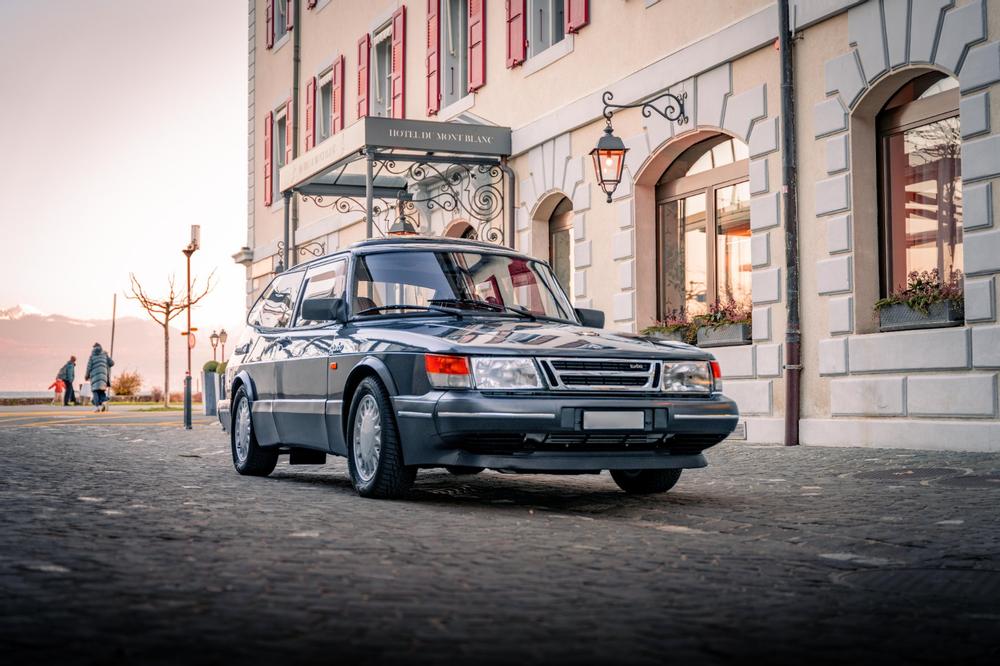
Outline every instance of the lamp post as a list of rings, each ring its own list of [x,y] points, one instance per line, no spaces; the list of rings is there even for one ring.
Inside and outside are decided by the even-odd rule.
[[[397,218],[387,232],[389,236],[396,237],[401,237],[418,235],[418,231],[406,216],[404,211],[406,204],[409,199],[401,196],[398,201],[397,206]]]
[[[221,357],[223,362],[227,361],[226,360],[225,351],[225,345],[228,338],[228,334],[224,328],[219,331],[219,341],[221,344]]]
[[[209,339],[213,352],[213,362],[217,361],[216,356],[216,350],[219,343],[219,335],[214,329]]]
[[[187,338],[187,367],[184,382],[184,429],[192,429],[192,398],[191,387],[192,377],[191,372],[192,350],[195,343],[194,330],[191,325],[191,255],[200,248],[200,225],[191,225],[191,239],[189,243],[182,251],[186,258],[186,268],[187,302],[186,307],[187,329],[184,333]]]
[[[687,96],[686,92],[675,95],[671,93],[664,93],[650,100],[622,105],[612,104],[613,94],[607,90],[602,97],[604,105],[603,115],[606,120],[606,127],[597,145],[590,153],[593,160],[598,184],[606,194],[608,203],[612,203],[612,195],[621,181],[625,155],[628,150],[623,141],[614,134],[612,123],[613,109],[640,108],[643,116],[648,119],[654,111],[669,121],[674,121],[684,125],[688,120],[684,107],[684,102]],[[659,108],[655,103],[661,100],[667,100],[663,109]]]

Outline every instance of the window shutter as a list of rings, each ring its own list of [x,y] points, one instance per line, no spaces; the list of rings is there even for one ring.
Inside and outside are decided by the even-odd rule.
[[[435,115],[439,110],[441,97],[440,90],[440,55],[439,51],[440,37],[440,19],[439,14],[440,0],[427,0],[426,51],[426,78],[427,116]]]
[[[405,6],[398,9],[392,16],[391,44],[391,114],[393,118],[401,119],[405,117],[405,39],[406,15]]]
[[[526,21],[527,17],[526,0],[506,0],[507,40],[507,67],[511,68],[520,64],[526,59],[527,47]]]
[[[273,184],[272,179],[273,142],[272,137],[274,120],[273,113],[269,111],[265,119],[264,132],[264,172],[263,185],[264,193],[263,200],[266,207],[272,205]]]
[[[274,42],[274,4],[275,0],[267,0],[265,13],[266,15],[266,29],[265,27],[266,49],[272,49]]]
[[[295,10],[295,0],[286,0],[286,30],[291,30],[294,28]]]
[[[295,124],[292,104],[292,100],[290,97],[285,104],[286,111],[285,148],[285,164],[289,164],[293,160],[294,137],[294,130]]]
[[[581,28],[589,23],[589,4],[588,0],[565,0],[564,14],[565,22],[565,33],[572,33],[578,32]]]
[[[305,149],[308,150],[314,147],[315,143],[315,129],[316,89],[317,81],[316,77],[311,77],[306,86],[305,111],[306,115],[305,124]]]
[[[368,115],[368,102],[370,83],[369,71],[370,49],[370,34],[365,34],[358,42],[357,98],[357,114],[359,119]]]
[[[468,88],[471,93],[485,85],[486,76],[485,63],[485,43],[486,39],[485,18],[485,0],[468,0]]]
[[[344,76],[345,60],[342,54],[334,61],[331,78],[331,134],[344,129]]]

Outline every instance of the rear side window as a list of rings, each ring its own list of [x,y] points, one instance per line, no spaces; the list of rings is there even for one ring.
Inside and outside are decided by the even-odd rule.
[[[330,263],[310,268],[306,273],[302,301],[313,298],[343,298],[345,293],[347,264],[346,258]],[[321,323],[329,323],[300,319],[296,321],[296,326],[303,326]]]
[[[266,289],[248,316],[248,324],[253,326],[267,328],[285,328],[290,325],[296,302],[296,298],[303,279],[303,271],[278,275]]]

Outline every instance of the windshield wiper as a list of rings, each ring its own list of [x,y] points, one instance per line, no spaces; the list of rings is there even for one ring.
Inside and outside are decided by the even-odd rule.
[[[528,318],[533,321],[536,320],[535,314],[523,306],[513,306],[476,299],[462,298],[444,298],[440,299],[432,299],[428,303],[437,304],[444,303],[485,307],[496,312],[511,312]]]
[[[383,311],[392,310],[411,310],[409,309],[423,310],[451,315],[461,318],[463,313],[459,309],[443,307],[438,305],[391,304],[367,308],[356,313],[357,315],[376,314]]]

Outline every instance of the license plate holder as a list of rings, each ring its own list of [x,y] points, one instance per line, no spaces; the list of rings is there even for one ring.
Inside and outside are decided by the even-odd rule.
[[[584,430],[643,430],[645,426],[645,415],[643,411],[590,411],[584,410],[582,424]]]

